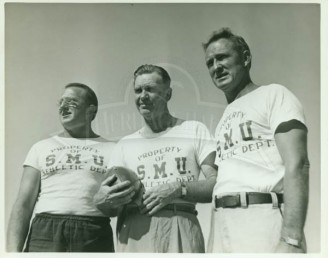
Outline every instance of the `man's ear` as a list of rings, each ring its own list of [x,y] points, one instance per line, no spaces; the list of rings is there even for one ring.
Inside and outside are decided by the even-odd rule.
[[[167,90],[166,95],[166,101],[169,101],[171,99],[172,93],[172,88],[171,87]]]
[[[97,110],[97,107],[94,105],[90,105],[88,108],[87,112],[89,113],[87,114],[90,114],[92,118],[92,120],[95,118]]]
[[[249,65],[250,65],[252,57],[249,51],[247,50],[246,49],[243,53],[244,66],[247,67]]]

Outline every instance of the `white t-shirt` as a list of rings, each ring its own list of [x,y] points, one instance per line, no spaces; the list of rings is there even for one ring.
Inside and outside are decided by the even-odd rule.
[[[218,165],[218,171],[217,182],[214,188],[213,196],[229,192],[283,192],[283,180],[285,169],[280,155],[275,143],[274,134],[280,123],[295,119],[305,124],[304,112],[300,103],[292,93],[283,86],[275,84],[272,84],[267,86],[263,86],[234,101],[228,105],[216,129],[215,136],[217,143],[217,151],[215,163]]]
[[[122,166],[129,168],[136,172],[138,176],[142,181],[146,189],[171,182],[182,181],[197,181],[199,177],[201,164],[210,153],[215,151],[215,143],[208,130],[204,124],[196,121],[188,121],[178,120],[177,124],[173,127],[166,130],[160,133],[147,132],[140,130],[121,139],[116,146],[111,165]],[[182,202],[180,199],[176,202]]]
[[[53,214],[67,214],[91,216],[104,216],[95,206],[93,202],[93,196],[98,190],[102,181],[108,176],[106,170],[112,150],[115,144],[101,137],[82,139],[54,136],[34,144],[27,155],[24,165],[33,167],[40,171],[41,175],[41,190],[39,194],[35,209],[35,213],[47,212]]]

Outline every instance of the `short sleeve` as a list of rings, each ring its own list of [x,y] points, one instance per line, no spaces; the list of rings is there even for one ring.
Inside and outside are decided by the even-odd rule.
[[[23,164],[24,168],[26,166],[28,166],[32,167],[38,170],[41,170],[40,166],[39,161],[38,149],[37,144],[34,144],[29,151],[27,155]]]
[[[198,122],[196,125],[195,140],[195,147],[197,155],[197,160],[199,165],[201,165],[208,155],[216,150],[216,145],[214,140],[212,136],[207,128],[204,124]]]
[[[112,154],[109,160],[108,166],[107,167],[109,168],[115,166],[124,166],[125,164],[123,154],[124,154],[123,149],[123,145],[122,140],[118,142],[113,149]]]
[[[304,111],[302,106],[298,99],[286,88],[280,85],[275,85],[269,95],[269,103],[268,107],[269,119],[269,124],[272,131],[275,132],[277,128],[281,123],[286,122],[292,120],[297,120],[305,125],[305,120]]]

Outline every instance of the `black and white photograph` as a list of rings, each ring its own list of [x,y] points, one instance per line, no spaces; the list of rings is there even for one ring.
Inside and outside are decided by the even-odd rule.
[[[3,7],[3,179],[3,255],[8,256],[18,252],[46,253],[94,253],[102,257],[108,252],[117,254],[158,253],[182,254],[203,253],[214,255],[276,254],[281,255],[300,253],[320,257],[328,254],[325,242],[327,231],[324,163],[323,149],[328,139],[324,134],[325,78],[323,48],[325,12],[323,1],[292,2],[100,2],[51,2],[3,1]]]

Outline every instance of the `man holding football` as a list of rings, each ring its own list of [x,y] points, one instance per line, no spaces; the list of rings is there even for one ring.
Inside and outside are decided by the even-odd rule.
[[[171,97],[170,77],[166,70],[161,67],[153,65],[142,65],[134,72],[134,84],[135,102],[138,110],[144,119],[144,126],[136,132],[121,139],[115,149],[112,165],[128,168],[134,171],[142,182],[145,189],[140,206],[140,198],[136,200],[132,195],[137,192],[132,190],[129,182],[114,183],[118,176],[109,177],[103,184],[95,198],[99,208],[104,212],[118,208],[118,244],[117,251],[122,252],[200,252],[205,252],[203,235],[196,215],[195,204],[199,202],[210,202],[211,196],[217,173],[214,163],[215,153],[215,145],[209,132],[205,125],[196,121],[186,121],[175,117],[170,114],[167,104]],[[206,180],[199,180],[200,170],[204,175]],[[122,206],[126,203],[130,203],[133,198],[133,204]]]

